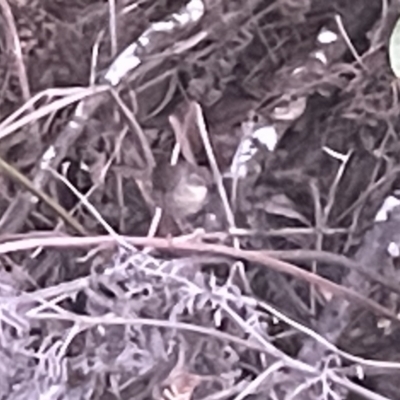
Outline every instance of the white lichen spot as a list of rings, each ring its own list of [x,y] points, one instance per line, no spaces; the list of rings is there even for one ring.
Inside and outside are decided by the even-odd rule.
[[[110,82],[113,86],[117,85],[124,76],[130,71],[137,67],[141,62],[140,58],[136,54],[139,45],[135,42],[126,48],[115,60],[110,67],[105,75],[105,79]],[[143,41],[145,37],[143,37],[138,40]]]
[[[377,325],[378,329],[379,329],[383,330],[384,334],[387,334],[390,330],[392,326],[392,321],[386,318],[382,318],[378,320]]]
[[[46,169],[49,167],[50,163],[54,158],[56,155],[55,147],[53,146],[49,146],[49,147],[43,155],[41,160],[40,167],[42,169]]]
[[[102,336],[104,336],[106,332],[104,326],[102,325],[98,325],[97,329],[98,333]]]
[[[191,0],[187,6],[186,8],[189,16],[189,21],[194,22],[198,21],[203,15],[205,10],[204,3],[200,0]]]
[[[388,214],[396,207],[400,205],[400,200],[397,198],[393,196],[388,196],[384,201],[381,207],[378,211],[375,218],[375,222],[386,221],[388,218]]]
[[[138,43],[143,47],[146,47],[150,42],[150,40],[148,36],[144,35],[142,36],[138,39]]]
[[[172,21],[161,21],[159,22],[153,23],[150,29],[156,32],[163,32],[172,31],[176,26],[176,24]]]
[[[79,125],[76,121],[72,120],[68,122],[68,126],[72,129],[74,130],[78,128],[79,126]]]
[[[105,75],[105,78],[111,85],[116,86],[126,74],[141,64],[141,60],[138,55],[138,50],[149,45],[149,44],[154,38],[152,37],[154,32],[170,32],[179,26],[183,26],[191,22],[195,22],[203,16],[205,8],[203,2],[200,0],[192,0],[179,12],[173,14],[171,19],[154,23],[139,38],[139,39],[130,45],[117,57],[108,70]]]
[[[365,377],[364,369],[363,369],[361,365],[356,365],[356,375],[359,380],[363,380]]]
[[[324,64],[326,65],[328,61],[326,55],[324,51],[320,50],[318,50],[313,54],[314,58],[315,58],[320,61]]]
[[[305,67],[303,66],[299,67],[297,67],[292,71],[292,75],[297,75],[304,71],[305,69]]]
[[[274,126],[270,125],[266,126],[264,126],[259,128],[255,130],[252,136],[256,139],[261,143],[266,146],[269,151],[274,151],[275,148],[278,142],[278,134]]]
[[[334,32],[325,28],[323,28],[320,32],[317,39],[321,44],[329,44],[333,43],[338,39],[338,35]]]
[[[400,250],[397,244],[393,242],[390,242],[387,248],[387,250],[390,256],[394,258],[396,258],[400,256]]]
[[[90,172],[90,168],[85,162],[81,161],[80,164],[80,168],[81,170],[86,172]]]

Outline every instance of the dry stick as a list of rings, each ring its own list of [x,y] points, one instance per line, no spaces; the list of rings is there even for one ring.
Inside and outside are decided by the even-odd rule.
[[[316,184],[313,180],[311,183],[311,191],[314,199],[315,207],[315,222],[317,230],[315,249],[318,251],[322,251],[324,237],[323,230],[327,227],[330,213],[334,205],[337,189],[344,173],[352,152],[351,151],[342,157],[340,166],[339,167],[329,191],[328,200],[326,205],[322,210],[320,193]],[[316,310],[315,287],[311,286],[311,311],[314,316]],[[312,260],[312,272],[316,274],[318,273],[318,269],[317,260]]]
[[[261,309],[271,315],[275,316],[280,321],[285,323],[289,326],[313,339],[316,342],[322,345],[330,351],[337,354],[344,359],[358,365],[362,366],[365,374],[368,371],[373,371],[377,369],[388,371],[400,371],[400,363],[395,361],[387,361],[366,359],[342,350],[328,340],[323,336],[311,329],[294,320],[267,303],[260,300],[256,300],[253,298],[247,298],[241,295],[241,299],[246,303],[255,308]],[[253,306],[256,302],[257,306]]]
[[[118,153],[119,153],[123,141],[127,133],[128,129],[126,126],[120,133],[116,141],[114,150],[109,159],[106,163],[102,169],[99,177],[95,181],[92,187],[84,194],[81,195],[88,200],[97,189],[101,183],[104,183],[105,177]],[[69,215],[73,216],[82,204],[82,203],[78,195],[78,203],[69,211]],[[60,229],[63,224],[59,223],[52,232],[56,233],[56,232],[61,234]]]
[[[283,228],[263,230],[242,228],[229,228],[227,232],[223,231],[215,232],[208,232],[203,234],[202,237],[203,239],[224,241],[231,236],[244,237],[286,237],[302,235],[313,236],[317,236],[318,232],[314,227],[300,228],[292,228]],[[324,235],[348,234],[348,228],[326,228],[321,230]]]
[[[235,228],[228,233],[226,232],[212,232],[202,233],[196,236],[208,242],[217,242],[222,243],[227,238],[231,236],[245,237],[258,235],[270,237],[277,237],[303,234],[304,235],[315,235],[316,233],[313,228],[286,228],[267,231],[263,232],[259,231],[254,231],[239,228]],[[19,240],[37,237],[44,237],[65,236],[66,234],[62,232],[49,231],[36,231],[34,230],[24,233],[6,234],[0,235],[0,244],[12,240],[19,239]],[[339,233],[347,233],[347,229],[330,229],[322,233],[329,235]],[[335,256],[337,254],[323,251],[321,253],[326,254],[326,258],[332,255]],[[83,196],[89,197],[92,192],[94,187],[93,187]],[[355,263],[361,271],[363,271],[363,267],[356,263]],[[338,256],[343,258],[346,260],[350,261],[346,256]],[[313,258],[305,258],[306,261],[312,261]],[[292,250],[302,252],[304,251],[308,252],[309,250]],[[336,261],[337,265],[342,265],[341,261]],[[288,252],[293,252],[290,250],[283,250],[283,253]],[[327,259],[327,262],[333,263],[332,261]],[[291,261],[297,261],[294,257]],[[314,250],[310,249],[311,254]],[[318,251],[316,254],[320,254]],[[371,273],[368,270],[367,273]]]
[[[244,143],[252,138],[253,133],[255,130],[255,124],[254,120],[253,115],[249,115],[248,120],[244,123],[242,123],[242,137],[240,141],[234,156],[232,160],[231,165],[234,167],[232,173],[232,185],[230,198],[233,209],[237,209],[237,196],[239,181],[239,170],[243,163],[240,159],[243,153]]]
[[[155,160],[146,136],[135,116],[135,111],[132,112],[126,105],[119,95],[117,91],[111,88],[111,95],[121,110],[121,111],[128,121],[128,125],[136,134],[138,138],[145,161],[145,176],[149,177],[155,166]],[[162,215],[160,208],[156,207],[154,216],[150,224],[149,232],[149,236],[154,236],[158,228]],[[149,200],[149,194],[146,190],[145,186],[142,181],[136,180],[136,183],[144,199],[148,202]],[[135,96],[135,92],[132,91],[134,96]]]
[[[377,181],[371,184],[359,197],[352,205],[341,214],[340,214],[336,220],[339,223],[352,212],[361,204],[376,190],[381,186],[385,184],[388,180],[392,178],[396,175],[400,173],[400,166],[396,166],[387,174],[383,176]]]
[[[374,312],[375,314],[382,315],[394,321],[400,321],[399,317],[389,310],[375,302],[346,287],[341,286],[324,278],[302,269],[292,264],[274,258],[264,251],[254,251],[237,249],[222,245],[193,242],[189,242],[186,237],[179,237],[170,239],[160,238],[136,237],[122,237],[123,240],[134,246],[150,247],[168,250],[179,250],[195,252],[216,254],[257,263],[279,272],[287,274],[315,285],[333,294],[354,302]],[[68,237],[46,238],[20,240],[0,244],[0,254],[33,249],[39,247],[59,248],[82,247],[93,246],[101,244],[118,244],[115,238],[110,236],[97,236],[95,237]]]
[[[351,270],[355,270],[369,279],[390,289],[396,293],[400,293],[400,285],[397,283],[373,272],[362,265],[344,256],[324,251],[306,250],[300,249],[302,250],[285,250],[281,251],[277,250],[265,251],[270,257],[276,258],[288,261],[314,261],[342,266]]]
[[[307,250],[302,249],[298,250],[268,250],[263,252],[268,256],[290,262],[307,262],[315,260],[321,263],[325,263],[343,267],[351,270],[355,270],[369,279],[395,292],[400,294],[400,285],[393,281],[373,272],[361,264],[345,256],[325,251]],[[0,236],[0,244],[5,244],[12,241],[17,241],[24,242],[25,240],[46,238],[55,240],[59,237],[69,237],[67,234],[60,231],[32,231],[27,233],[8,234]],[[202,237],[206,239],[215,237],[211,234],[206,234]],[[101,236],[98,242],[102,243]],[[82,244],[86,247],[86,242]],[[87,193],[85,197],[90,196]]]
[[[315,367],[304,363],[301,361],[292,359],[275,346],[261,333],[253,326],[246,321],[231,308],[227,303],[224,302],[219,304],[219,305],[236,325],[238,326],[246,333],[252,338],[256,340],[262,344],[269,351],[270,355],[280,360],[284,361],[288,365],[292,364],[292,367],[296,368],[303,372],[312,373],[315,371]]]
[[[116,103],[120,108],[123,114],[127,119],[128,123],[130,127],[136,134],[139,140],[145,159],[146,164],[146,168],[150,171],[155,167],[155,161],[151,149],[145,134],[135,116],[129,109],[125,104],[115,89],[111,89],[110,93]]]
[[[172,114],[169,118],[169,122],[171,126],[174,133],[176,142],[180,148],[180,152],[187,162],[195,166],[197,165],[196,159],[188,139],[188,129],[186,121],[182,124],[176,116],[177,115]],[[189,107],[189,112],[192,111]],[[183,117],[186,119],[187,116]]]
[[[103,38],[105,33],[104,30],[98,33],[92,47],[91,58],[90,68],[89,83],[90,86],[94,86],[96,81],[96,76],[98,61],[100,46],[100,44]]]
[[[70,147],[80,134],[83,128],[83,124],[88,113],[89,116],[97,107],[98,103],[94,103],[93,99],[85,99],[85,97],[108,90],[106,86],[80,89],[79,92],[72,91],[73,94],[42,107],[19,119],[3,127],[0,131],[0,138],[7,136],[29,123],[34,121],[75,102],[80,101],[76,109],[74,117],[67,125],[57,138],[54,144],[50,146],[41,161],[56,169]],[[0,219],[0,232],[14,233],[20,230],[26,219],[33,205],[31,193],[19,192]],[[37,167],[32,184],[32,188],[37,192],[36,195],[43,194],[43,188],[46,184],[49,178],[48,172],[43,170],[41,165]],[[48,154],[52,154],[51,159],[48,159]],[[83,233],[82,229],[78,228],[78,232]]]
[[[316,184],[313,180],[311,183],[311,190],[314,201],[315,226],[318,232],[316,236],[315,244],[315,248],[318,252],[322,250],[323,242],[323,235],[321,231],[325,225],[326,220],[325,220],[321,205],[320,193]],[[317,305],[316,296],[316,287],[313,285],[311,285],[310,290],[310,307],[311,313],[314,317],[316,314],[316,303]],[[318,274],[318,265],[316,260],[313,260],[311,270],[313,274]]]
[[[341,16],[337,13],[334,18],[337,25],[339,31],[344,41],[354,58],[360,65],[364,70],[368,72],[368,68],[366,66],[363,62],[356,49],[352,43],[345,29]]]
[[[112,237],[121,245],[126,245],[126,243],[122,237],[116,232],[113,229],[103,218],[97,210],[90,202],[87,197],[83,195],[63,176],[53,169],[49,168],[49,171],[65,185],[74,195],[78,197],[79,200],[93,216],[102,226],[109,234]]]
[[[361,396],[366,399],[373,400],[390,400],[388,397],[380,395],[379,393],[372,392],[372,391],[347,379],[331,372],[332,371],[327,371],[328,377],[334,382]]]
[[[235,228],[235,222],[233,213],[229,203],[229,200],[225,189],[223,185],[222,178],[212,147],[207,130],[202,110],[199,104],[193,102],[193,106],[195,109],[196,115],[196,119],[202,141],[212,170],[219,194],[223,204],[226,215],[227,221],[230,228]],[[239,243],[237,239],[234,242],[235,247],[239,247]]]
[[[159,206],[155,207],[155,211],[152,219],[150,225],[148,232],[148,237],[154,237],[156,234],[163,215],[163,209]],[[177,165],[178,160],[181,149],[181,148],[178,142],[174,146],[171,156],[170,161],[170,165],[174,166]],[[150,247],[143,250],[146,253],[150,252],[151,248]]]
[[[123,157],[121,152],[122,144],[129,129],[128,126],[125,125],[123,129],[123,134],[116,140],[115,146],[114,153],[107,163],[108,165],[107,170],[111,168],[114,158],[117,165],[122,165],[122,157]],[[118,173],[115,173],[115,180],[116,200],[119,208],[122,210],[126,209],[126,200],[124,194],[124,180],[122,174]],[[126,218],[124,218],[124,214],[121,212],[119,216],[118,231],[121,232],[126,232]],[[102,181],[103,185],[105,184],[105,173],[101,181]]]
[[[58,203],[50,196],[48,195],[42,190],[38,188],[27,178],[15,168],[10,164],[5,161],[0,157],[0,169],[4,171],[9,177],[19,183],[27,190],[32,194],[31,203],[35,203],[36,199],[37,198],[43,201],[48,206],[61,218],[69,225],[78,233],[82,235],[86,235],[87,233],[86,229],[71,215]]]
[[[25,67],[23,60],[21,45],[18,35],[17,29],[15,23],[11,10],[7,0],[0,0],[0,7],[7,23],[11,36],[13,44],[13,51],[16,58],[17,64],[18,77],[21,88],[22,96],[24,101],[27,102],[31,97],[27,75]]]
[[[263,382],[275,372],[280,370],[286,365],[280,360],[275,362],[262,372],[240,391],[234,398],[234,400],[242,400],[246,398],[246,397],[255,393],[259,386],[261,386]]]
[[[227,193],[223,184],[222,176],[219,170],[218,164],[216,159],[214,153],[207,129],[201,106],[197,103],[192,103],[191,105],[194,109],[196,121],[203,144],[206,154],[212,170],[215,182],[216,183],[219,195],[223,204],[229,228],[236,228],[234,215],[232,211]],[[250,293],[251,289],[245,275],[244,266],[240,263],[236,263],[234,266],[237,270],[247,292]],[[233,237],[233,245],[236,249],[240,249],[240,242],[237,237]]]
[[[393,320],[400,321],[400,318],[388,309],[348,288],[339,285],[324,278],[301,269],[294,265],[271,257],[262,251],[253,251],[237,249],[219,245],[198,243],[180,242],[176,245],[176,240],[172,240],[170,246],[164,247],[164,243],[160,243],[162,247],[157,245],[158,248],[174,248],[182,250],[187,250],[205,253],[209,252],[258,263],[277,271],[282,272],[306,281],[332,293],[343,297],[365,307],[378,314],[384,315]]]
[[[66,97],[55,101],[38,109],[31,113],[6,126],[0,130],[0,140],[20,129],[26,125],[54,112],[70,105],[77,102],[82,101],[86,98],[98,94],[102,93],[109,90],[109,86],[98,86],[90,88],[84,88],[79,92]]]
[[[113,59],[116,55],[118,47],[117,38],[117,24],[116,11],[116,7],[115,0],[108,0],[109,10],[109,27],[111,42],[111,56]]]
[[[71,103],[81,100],[77,106],[74,115],[42,158],[42,162],[48,167],[56,170],[61,161],[65,158],[68,150],[80,135],[87,121],[91,116],[107,94],[103,92],[110,89],[106,86],[82,90],[82,92],[54,102],[41,108],[6,127],[0,131],[0,138],[12,133],[31,121],[44,116]],[[0,221],[0,233],[14,233],[18,231],[24,223],[33,205],[30,193],[20,192],[4,213]],[[49,172],[39,165],[32,182],[37,190],[43,190],[49,179]],[[92,98],[84,98],[94,94],[99,94]]]
[[[349,226],[350,233],[347,238],[346,242],[343,248],[343,252],[348,252],[352,244],[353,240],[353,233],[355,232],[358,225],[359,219],[362,211],[366,204],[361,203],[354,211],[352,215],[352,222],[350,228]],[[368,192],[370,188],[374,186],[377,181],[378,176],[382,166],[381,160],[377,161],[371,176],[371,178],[365,191]],[[389,127],[378,149],[378,153],[383,155],[385,148],[390,136],[396,137],[396,133],[394,132],[394,128],[390,129],[391,125],[389,123]]]
[[[52,88],[46,89],[38,93],[32,97],[24,104],[2,121],[0,123],[0,132],[27,111],[33,109],[34,104],[43,98],[50,99],[54,97],[66,97],[70,95],[75,95],[84,91],[88,89],[80,87],[71,87],[69,88]],[[48,113],[49,115],[52,111]]]
[[[29,83],[23,57],[20,40],[18,34],[14,18],[10,7],[7,0],[0,0],[0,7],[3,13],[11,35],[13,52],[15,56],[17,67],[17,73],[21,89],[23,100],[27,103],[31,97],[31,91],[30,93]],[[32,144],[39,146],[40,141],[41,141],[39,129],[37,124],[33,124],[29,132],[30,139]],[[33,106],[30,111],[34,111]]]
[[[176,91],[176,89],[179,85],[179,80],[176,73],[172,73],[170,77],[169,82],[170,82],[167,90],[166,93],[161,101],[158,106],[148,114],[146,116],[144,119],[146,121],[150,120],[154,117],[161,113],[171,102]]]

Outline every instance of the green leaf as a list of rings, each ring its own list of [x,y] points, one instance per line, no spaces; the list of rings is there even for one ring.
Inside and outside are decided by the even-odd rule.
[[[397,21],[390,38],[389,49],[389,55],[390,65],[396,77],[400,78],[400,17]]]

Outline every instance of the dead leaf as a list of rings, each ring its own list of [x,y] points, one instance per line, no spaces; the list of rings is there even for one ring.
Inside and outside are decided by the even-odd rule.
[[[293,202],[289,198],[283,194],[279,194],[273,196],[264,202],[264,209],[267,213],[271,214],[285,217],[291,219],[297,220],[301,222],[307,226],[310,226],[310,222],[302,215],[297,211],[295,210],[295,206]]]

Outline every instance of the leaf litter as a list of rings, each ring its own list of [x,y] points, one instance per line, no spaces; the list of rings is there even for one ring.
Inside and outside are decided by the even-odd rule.
[[[275,0],[106,1],[94,0],[0,0],[0,399],[262,399],[399,399],[400,351],[398,347],[400,278],[399,271],[399,131],[396,39],[399,11],[395,1],[365,1]]]

